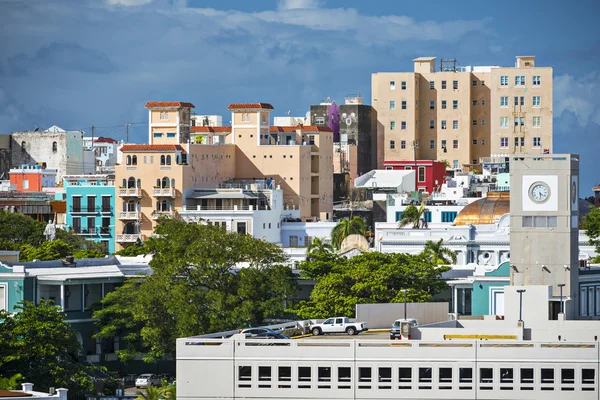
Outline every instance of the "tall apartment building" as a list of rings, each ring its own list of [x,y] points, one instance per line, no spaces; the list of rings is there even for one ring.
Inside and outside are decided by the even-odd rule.
[[[118,249],[150,236],[160,214],[175,216],[188,205],[197,207],[198,199],[193,189],[230,187],[232,183],[255,182],[259,180],[269,181],[282,190],[284,207],[295,211],[295,216],[304,219],[330,219],[333,211],[333,134],[329,128],[312,126],[284,127],[269,126],[269,114],[273,107],[269,103],[230,104],[232,126],[226,127],[196,126],[190,128],[190,111],[194,104],[179,102],[150,102],[145,105],[149,110],[149,144],[124,145],[121,149],[124,161],[115,168],[118,202],[116,243]],[[190,141],[190,133],[203,139]],[[223,207],[224,203],[215,201],[215,207]],[[238,231],[237,227],[231,226],[231,230]]]
[[[384,145],[379,155],[386,161],[427,159],[432,160],[447,160],[453,168],[478,165],[482,157],[488,157],[493,154],[552,153],[552,67],[535,67],[535,56],[517,56],[515,67],[481,66],[457,67],[455,62],[442,62],[440,70],[436,70],[436,57],[421,57],[414,60],[414,72],[382,72],[372,74],[372,103],[377,112],[378,124],[378,136],[384,136]]]

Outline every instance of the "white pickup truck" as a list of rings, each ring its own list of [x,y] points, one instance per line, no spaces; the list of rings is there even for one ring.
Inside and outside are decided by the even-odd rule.
[[[322,323],[314,324],[310,327],[313,336],[317,336],[323,334],[342,333],[346,333],[349,335],[357,335],[358,333],[367,331],[368,327],[366,322],[350,322],[349,318],[345,317],[334,317],[326,320]]]

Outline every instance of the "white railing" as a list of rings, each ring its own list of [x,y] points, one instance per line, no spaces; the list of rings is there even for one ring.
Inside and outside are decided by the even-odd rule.
[[[141,212],[137,211],[123,211],[119,212],[119,219],[122,220],[137,220],[141,219]]]
[[[142,193],[140,188],[119,188],[119,196],[126,197],[142,197]]]
[[[116,242],[125,243],[135,242],[139,239],[141,239],[141,234],[118,234],[120,235],[116,235]]]
[[[252,205],[246,206],[242,205],[224,206],[206,205],[208,206],[196,205],[187,205],[183,207],[183,211],[251,211],[259,209],[261,210],[265,210],[269,209],[265,207],[257,207]]]
[[[153,196],[156,197],[171,197],[175,198],[176,196],[176,192],[175,188],[154,188],[153,191]]]

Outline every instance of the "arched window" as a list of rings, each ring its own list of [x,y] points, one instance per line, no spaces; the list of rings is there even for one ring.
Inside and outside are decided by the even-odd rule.
[[[168,188],[169,186],[170,181],[168,177],[164,177],[163,176],[162,181],[161,187],[164,188]]]
[[[131,165],[131,157],[132,156],[128,155],[126,157],[126,165]]]
[[[140,188],[141,188],[141,179],[138,178],[137,181],[137,186],[135,187]]]
[[[26,143],[27,142],[23,141],[21,143],[21,151],[24,152],[26,151]]]
[[[156,180],[156,187],[159,187],[160,189],[161,185],[161,180],[160,178]]]
[[[126,224],[123,229],[123,234],[139,234],[140,232],[140,227],[139,225],[132,222],[130,222]]]
[[[55,140],[52,144],[52,150],[53,152],[57,152],[57,143]]]
[[[162,155],[160,157],[160,165],[165,165],[165,157],[166,156]]]
[[[127,181],[124,177],[123,181],[123,185],[122,185],[125,189],[127,186]]]
[[[166,165],[171,165],[171,155],[167,155],[166,158]]]
[[[130,177],[128,180],[127,184],[127,188],[135,188],[135,179],[134,177]]]
[[[162,200],[161,209],[161,211],[168,211],[168,204],[167,200]]]
[[[173,179],[175,178],[171,179],[171,188],[175,188],[175,179]]]
[[[138,156],[134,155],[132,157],[132,165],[137,165],[137,157]]]

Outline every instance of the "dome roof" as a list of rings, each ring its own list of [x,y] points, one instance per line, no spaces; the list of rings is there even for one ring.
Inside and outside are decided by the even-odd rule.
[[[481,224],[493,224],[505,214],[510,213],[510,192],[489,192],[486,197],[469,204],[460,211],[454,221],[454,225]]]

